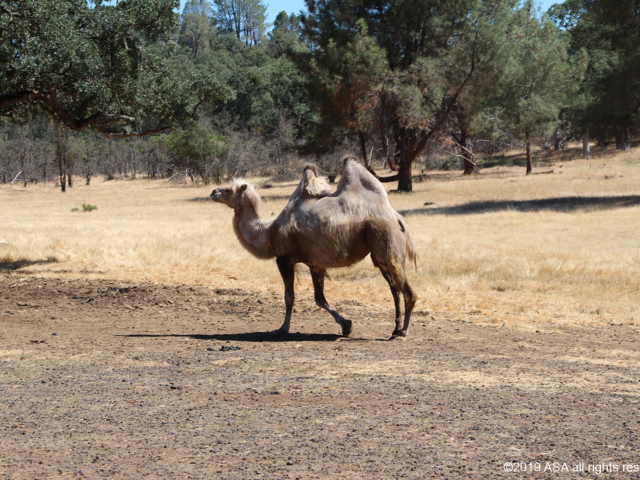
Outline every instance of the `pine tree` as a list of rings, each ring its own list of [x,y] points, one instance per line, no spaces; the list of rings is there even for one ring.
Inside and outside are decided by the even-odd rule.
[[[512,50],[506,72],[500,85],[500,93],[497,97],[497,117],[501,118],[507,128],[523,138],[525,142],[526,152],[526,174],[532,173],[531,144],[532,136],[543,130],[553,128],[557,122],[560,110],[568,103],[568,96],[577,86],[581,67],[572,65],[569,61],[565,41],[547,15],[538,16],[532,1],[528,1],[515,11],[511,22]]]
[[[309,97],[316,102],[322,120],[314,139],[320,149],[340,134],[353,136],[358,139],[365,162],[371,143],[380,148],[389,167],[398,173],[379,179],[383,181],[398,181],[398,189],[404,191],[412,190],[411,165],[425,149],[427,142],[439,135],[467,90],[481,87],[483,73],[495,67],[497,30],[493,28],[510,10],[512,4],[507,1],[477,2],[472,1],[408,0],[397,2],[374,2],[366,0],[345,3],[337,0],[308,0],[309,14],[303,18],[303,34],[312,47],[308,55],[298,55],[298,65],[307,72],[313,94]]]

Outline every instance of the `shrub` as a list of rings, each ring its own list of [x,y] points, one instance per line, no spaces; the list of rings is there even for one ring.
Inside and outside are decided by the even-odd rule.
[[[99,209],[98,208],[96,205],[94,205],[83,203],[82,208],[84,212],[89,212],[95,210]]]

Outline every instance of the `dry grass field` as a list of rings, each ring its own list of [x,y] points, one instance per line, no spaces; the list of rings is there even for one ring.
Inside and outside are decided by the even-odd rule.
[[[392,330],[393,309],[389,289],[367,260],[349,269],[334,271],[326,296],[346,318],[354,319],[354,334],[345,339],[329,315],[315,308],[310,279],[301,267],[291,335],[267,334],[281,324],[284,312],[283,290],[275,263],[252,259],[238,244],[231,227],[232,210],[207,200],[212,187],[184,187],[157,181],[94,182],[62,194],[55,187],[0,187],[0,477],[15,480],[27,478],[326,479],[448,478],[453,480],[595,478],[638,478],[640,441],[640,321],[640,148],[627,153],[595,149],[594,161],[576,160],[577,148],[554,154],[540,154],[535,176],[525,176],[523,167],[492,166],[473,179],[450,172],[433,173],[410,194],[390,193],[391,203],[405,215],[420,256],[419,268],[409,276],[420,297],[407,342],[387,341]],[[261,189],[267,218],[284,206],[295,182]],[[484,162],[518,163],[518,153]],[[514,465],[538,465],[539,472],[513,470]],[[584,464],[584,473],[554,470]],[[82,203],[97,205],[99,210],[82,212]]]
[[[596,150],[592,161],[576,160],[578,148],[542,155],[543,163],[536,166],[535,175],[525,176],[522,167],[492,167],[473,178],[463,178],[459,173],[440,172],[414,184],[415,192],[408,194],[389,193],[392,205],[406,217],[420,257],[418,269],[409,276],[420,297],[419,310],[473,314],[478,323],[504,324],[518,328],[537,328],[542,324],[599,324],[611,322],[638,325],[640,319],[640,150],[620,154],[610,147]],[[232,210],[206,200],[212,186],[186,187],[155,180],[111,181],[94,180],[90,187],[79,184],[64,195],[52,186],[3,186],[0,190],[0,268],[46,277],[108,279],[237,288],[281,294],[281,281],[274,262],[254,259],[239,246],[231,227]],[[372,305],[390,307],[392,299],[383,280],[368,259],[352,268],[334,271],[326,289],[329,301],[353,298]],[[296,185],[293,181],[261,190],[265,219],[279,212]],[[305,268],[299,268],[298,299],[312,296],[310,278]],[[82,203],[98,205],[97,211],[82,212]],[[266,179],[249,179],[258,185]]]

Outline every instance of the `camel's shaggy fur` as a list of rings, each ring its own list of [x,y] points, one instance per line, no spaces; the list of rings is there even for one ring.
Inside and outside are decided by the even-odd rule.
[[[294,298],[293,285],[293,264],[303,263],[310,267],[317,304],[330,312],[341,326],[345,335],[350,334],[352,323],[330,308],[324,297],[323,286],[326,269],[350,266],[370,254],[374,265],[379,268],[391,287],[396,309],[396,327],[392,336],[406,337],[412,311],[417,298],[406,279],[405,259],[415,263],[416,255],[405,221],[391,206],[382,184],[353,157],[343,159],[343,172],[336,192],[332,194],[329,186],[320,176],[315,166],[305,166],[302,180],[279,216],[270,222],[262,222],[260,214],[260,198],[253,186],[243,182],[234,182],[233,187],[216,189],[210,194],[213,200],[227,205],[235,210],[233,223],[236,234],[242,245],[256,257],[266,259],[275,257],[285,283],[285,296],[287,311],[281,332],[288,333]],[[404,324],[400,317],[399,293],[403,294],[405,307]]]

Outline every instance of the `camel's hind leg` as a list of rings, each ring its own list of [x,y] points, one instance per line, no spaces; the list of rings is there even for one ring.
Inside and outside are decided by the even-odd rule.
[[[286,311],[284,323],[275,333],[289,334],[290,322],[295,298],[294,285],[295,276],[294,267],[289,258],[283,257],[277,257],[276,262],[285,285],[285,297]]]
[[[395,325],[396,323],[395,331],[402,331],[402,321],[401,314],[400,299],[398,290],[395,286],[389,274],[383,269],[380,266],[376,261],[375,257],[373,256],[371,257],[375,267],[379,268],[382,275],[389,285],[393,298],[394,302],[395,312]]]
[[[381,271],[382,275],[388,283],[393,297],[395,309],[395,325],[394,336],[398,332],[402,330],[402,321],[400,303],[400,296],[398,290],[394,285],[393,281],[388,273],[382,270]]]
[[[324,295],[324,280],[326,272],[325,270],[317,269],[310,267],[310,271],[313,283],[315,300],[317,305],[330,313],[338,324],[340,324],[342,328],[342,334],[346,337],[348,337],[352,331],[352,320],[347,320],[330,307]]]
[[[404,300],[404,322],[401,330],[399,319],[396,319],[396,328],[392,334],[392,338],[399,337],[406,338],[413,309],[417,300],[417,297],[408,283],[404,269],[403,267],[401,270],[393,269],[388,273],[395,288],[403,294]]]
[[[393,262],[381,263],[372,254],[372,260],[374,261],[374,265],[378,267],[390,286],[394,301],[396,312],[396,326],[391,338],[401,337],[406,339],[413,309],[417,300],[417,296],[408,283],[404,266],[404,263],[397,266]],[[399,298],[398,291],[402,293],[404,300],[404,321],[401,325]]]

